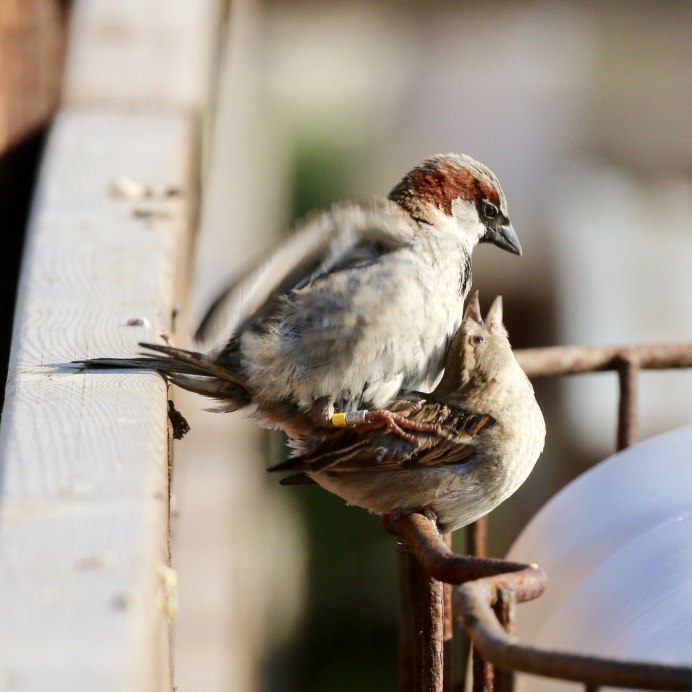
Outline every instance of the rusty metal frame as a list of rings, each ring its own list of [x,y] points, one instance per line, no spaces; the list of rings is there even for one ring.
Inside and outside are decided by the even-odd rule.
[[[566,652],[545,650],[518,643],[512,634],[516,605],[539,597],[547,586],[547,574],[537,566],[486,558],[487,524],[485,518],[468,528],[467,543],[470,555],[452,553],[449,536],[439,534],[433,522],[421,514],[391,517],[388,528],[399,537],[403,588],[400,633],[401,668],[399,686],[405,692],[451,692],[465,687],[453,685],[450,662],[453,649],[452,630],[452,611],[471,642],[473,650],[473,692],[514,692],[516,671],[583,683],[586,692],[592,692],[603,686],[664,690],[692,690],[692,666],[678,666],[636,661],[626,661]],[[692,368],[692,344],[624,347],[562,347],[515,350],[518,360],[530,379],[606,371],[617,371],[620,391],[616,447],[620,450],[634,444],[637,438],[638,376],[642,369]]]

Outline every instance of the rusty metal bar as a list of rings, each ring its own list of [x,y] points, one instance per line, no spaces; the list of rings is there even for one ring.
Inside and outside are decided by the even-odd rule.
[[[494,614],[492,604],[496,601],[498,584],[497,577],[467,583],[455,589],[454,598],[455,609],[474,645],[485,659],[502,668],[566,680],[592,684],[659,690],[692,690],[692,666],[672,666],[646,662],[632,662],[565,652],[544,650],[519,644],[503,630]],[[500,575],[505,581],[504,588],[510,588],[515,575]],[[517,598],[524,601],[521,584],[517,584]]]
[[[443,692],[443,674],[444,668],[443,659],[444,603],[444,584],[428,575],[421,566],[420,571],[423,581],[423,592],[428,596],[427,607],[428,616],[423,619],[421,637],[421,657],[422,679],[421,692]]]
[[[518,671],[590,684],[661,690],[692,690],[692,667],[664,665],[655,663],[622,661],[594,656],[543,650],[519,644],[503,629],[493,609],[503,601],[525,602],[541,595],[548,582],[544,572],[536,566],[499,560],[468,557],[452,553],[439,536],[433,523],[421,514],[394,518],[393,527],[406,541],[412,551],[426,570],[440,579],[461,585],[455,589],[453,601],[456,615],[471,638],[474,647],[481,657],[500,669]],[[511,622],[511,605],[507,617]]]
[[[467,581],[514,572],[519,573],[523,581],[531,588],[535,598],[544,591],[543,576],[536,580],[536,575],[543,572],[525,564],[491,558],[480,558],[456,554],[442,541],[434,523],[421,514],[391,515],[390,526],[415,554],[428,573],[436,579],[453,584],[461,584]]]
[[[502,588],[498,589],[497,598],[494,608],[494,612],[498,621],[508,635],[514,636],[516,601],[512,590]],[[515,676],[513,671],[505,669],[495,669],[495,692],[514,692],[515,686]]]
[[[405,542],[401,540],[397,547],[399,554],[399,566],[401,589],[399,635],[399,650],[400,666],[399,689],[403,692],[443,692],[444,670],[444,640],[446,628],[452,629],[451,612],[451,587],[431,577]],[[388,519],[384,524],[388,531],[395,534],[392,521]],[[445,601],[445,588],[449,591],[447,595],[447,608]]]
[[[422,566],[414,553],[408,553],[407,558],[407,571],[408,599],[412,615],[413,634],[412,638],[411,685],[408,689],[414,692],[443,692],[443,628],[444,624],[443,597],[443,583],[430,576]]]
[[[467,553],[474,556],[481,557],[487,557],[487,546],[488,520],[487,516],[479,519],[466,527]]]
[[[493,576],[501,580],[503,572],[516,571],[518,581],[526,584],[527,593],[540,595],[545,587],[545,578],[542,573],[527,565],[500,560],[458,555],[453,553],[447,542],[442,538],[431,520],[420,514],[394,515],[389,516],[388,529],[398,535],[417,559],[416,563],[421,570],[440,582],[457,584],[484,576]],[[417,575],[408,575],[406,579],[409,601],[415,623],[425,621],[426,587],[421,585]],[[484,664],[474,652],[473,660],[474,678],[474,691],[492,692],[494,673],[490,664]],[[412,670],[411,686],[405,688],[402,681],[407,678],[405,672],[400,680],[401,689],[418,690],[424,682],[419,675],[420,660],[415,653],[408,670]],[[435,649],[435,642],[429,642],[428,647]],[[420,626],[414,625],[414,632],[420,631]],[[418,645],[414,643],[414,653]]]
[[[692,367],[692,344],[654,344],[656,345],[591,347],[579,346],[570,346],[518,349],[514,353],[519,363],[530,378],[547,377],[613,370],[618,370],[623,354],[636,359],[641,369],[663,369]]]
[[[618,359],[619,399],[617,437],[617,451],[622,450],[636,443],[638,434],[638,377],[640,369],[636,354],[628,352],[622,352]]]
[[[452,692],[453,629],[452,584],[443,583],[443,610],[444,616],[442,641],[443,657],[443,692]],[[452,544],[452,534],[448,532],[441,536],[444,543],[451,552]]]
[[[495,671],[493,666],[482,659],[476,648],[471,648],[472,662],[472,692],[492,692],[494,688]],[[477,557],[487,557],[487,551],[488,517],[482,517],[466,527],[466,554]]]
[[[495,671],[494,667],[483,658],[474,647],[472,651],[472,692],[494,692],[494,675]]]

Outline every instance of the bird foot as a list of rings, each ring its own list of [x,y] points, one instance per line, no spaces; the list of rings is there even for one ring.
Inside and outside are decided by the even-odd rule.
[[[399,514],[397,511],[392,513],[384,513],[382,516],[382,522],[385,529],[390,534],[399,537],[395,527]]]
[[[438,520],[437,513],[431,507],[427,506],[417,512],[425,516],[429,520],[436,525]]]
[[[418,446],[418,439],[412,432],[420,432],[444,437],[445,432],[439,425],[430,423],[422,423],[411,419],[405,414],[421,408],[419,402],[406,403],[403,408],[396,412],[384,409],[370,410],[362,410],[344,413],[335,413],[331,418],[331,424],[335,427],[351,427],[356,428],[357,432],[364,432],[385,427],[402,439],[414,446]]]
[[[367,411],[365,415],[365,422],[358,426],[358,431],[365,431],[385,427],[400,438],[414,446],[418,446],[418,438],[412,433],[417,432],[438,435],[442,434],[439,426],[435,424],[422,423],[412,420],[405,415],[382,409],[383,410]]]
[[[390,513],[384,513],[382,516],[383,527],[392,535],[399,536],[396,528],[398,520],[403,516],[407,516],[413,513],[421,514],[434,524],[439,532],[437,513],[430,507],[428,506],[412,512],[406,512],[399,510],[395,510]]]

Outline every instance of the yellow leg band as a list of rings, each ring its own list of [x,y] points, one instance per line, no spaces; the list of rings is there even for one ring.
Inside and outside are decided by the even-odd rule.
[[[348,426],[347,419],[347,413],[336,413],[332,415],[331,422],[334,427],[342,428]]]
[[[365,424],[367,423],[367,410],[361,410],[359,411],[354,411],[346,413],[336,413],[332,415],[331,422],[334,427],[352,427]]]

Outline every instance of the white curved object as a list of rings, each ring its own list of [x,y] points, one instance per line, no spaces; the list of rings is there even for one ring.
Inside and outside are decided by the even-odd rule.
[[[549,589],[540,599],[517,608],[520,641],[544,647],[621,658],[692,664],[692,426],[662,435],[612,456],[565,487],[536,516],[517,539],[507,558],[540,564],[549,574]],[[583,687],[532,677],[528,690],[575,690]]]

